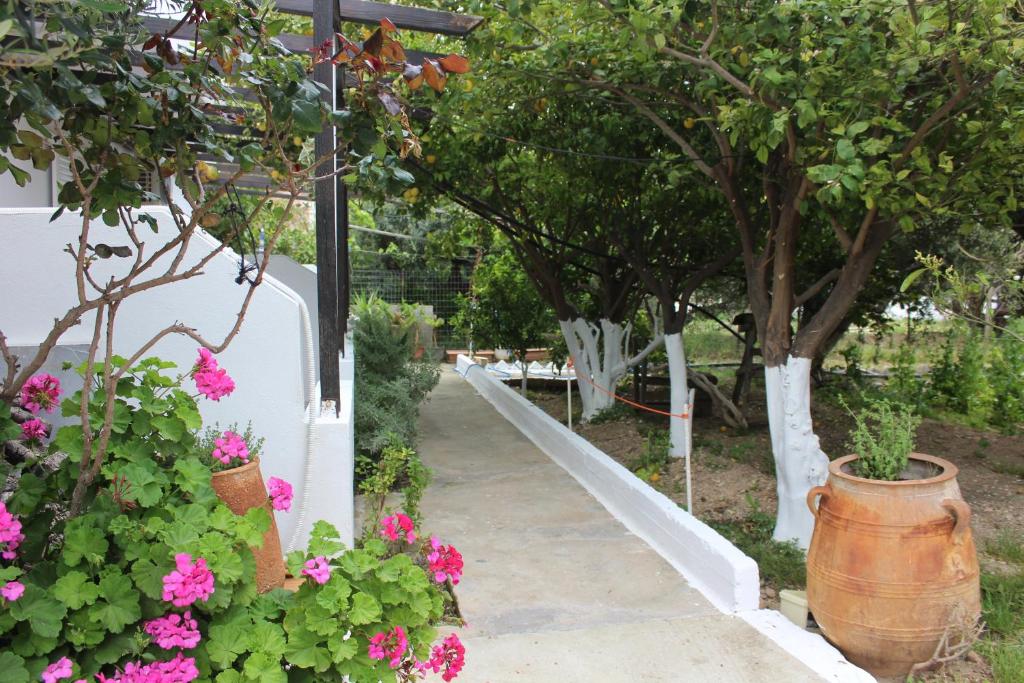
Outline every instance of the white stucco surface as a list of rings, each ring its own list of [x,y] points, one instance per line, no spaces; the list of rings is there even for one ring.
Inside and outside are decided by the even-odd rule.
[[[264,477],[279,476],[296,486],[296,502],[303,500],[305,481],[315,481],[318,489],[330,488],[332,496],[310,495],[306,519],[328,518],[347,531],[346,541],[351,541],[352,461],[351,382],[342,386],[346,413],[328,420],[320,439],[310,439],[309,420],[319,420],[318,400],[307,412],[309,362],[302,315],[303,298],[270,275],[256,292],[239,335],[217,359],[237,383],[235,393],[217,402],[198,399],[205,424],[225,429],[236,423],[242,430],[251,421],[256,434],[266,439],[261,458]],[[81,217],[70,212],[50,223],[51,208],[39,209],[0,209],[0,326],[12,345],[26,350],[35,347],[52,328],[54,318],[62,316],[77,300],[74,287],[74,260],[62,249],[79,236]],[[238,257],[228,250],[208,264],[201,276],[134,295],[119,310],[114,352],[128,356],[159,330],[177,321],[189,325],[213,343],[219,343],[232,326],[248,287],[236,284]],[[196,357],[197,343],[183,336],[168,336],[149,353],[177,363],[181,371],[191,367]],[[85,316],[60,339],[61,356],[79,357],[91,338],[91,316]],[[158,220],[159,230],[155,234],[144,228],[139,232],[147,253],[153,253],[175,230],[166,207],[153,207],[146,210]],[[90,243],[130,244],[123,231],[95,223]],[[216,241],[202,233],[193,239],[183,264],[186,268],[214,248]],[[98,280],[124,271],[129,259],[113,258],[96,262],[93,273]],[[293,537],[299,512],[296,505],[290,513],[276,513],[284,543]],[[74,373],[58,372],[64,385],[71,387],[78,381]],[[316,445],[312,470],[306,468],[309,445]]]

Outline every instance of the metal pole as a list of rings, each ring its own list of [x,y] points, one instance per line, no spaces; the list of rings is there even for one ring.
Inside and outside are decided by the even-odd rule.
[[[567,390],[568,412],[568,429],[572,430],[572,377],[567,375]]]
[[[692,496],[691,462],[692,442],[693,414],[693,408],[695,400],[695,389],[691,388],[689,392],[685,421],[686,427],[685,432],[686,436],[685,459],[686,492],[687,498],[687,511],[694,516]]]

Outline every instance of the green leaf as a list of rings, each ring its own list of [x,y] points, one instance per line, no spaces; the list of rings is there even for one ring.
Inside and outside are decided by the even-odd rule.
[[[131,652],[135,649],[136,642],[133,637],[125,633],[121,633],[108,638],[92,652],[97,663],[102,664],[113,664],[119,661],[127,654]]]
[[[94,566],[98,566],[104,562],[109,545],[103,533],[95,527],[95,521],[90,517],[84,516],[71,519],[65,527],[64,544],[62,551],[62,558],[67,565],[73,567],[78,565],[83,559]]]
[[[241,625],[230,623],[228,624],[217,624],[210,627],[209,636],[205,643],[208,655],[211,661],[219,668],[226,668],[232,665],[241,654],[247,651],[246,647],[248,640],[246,636],[246,629]]]
[[[851,140],[845,138],[838,140],[836,147],[837,154],[839,158],[848,161],[854,159],[856,156],[856,149],[851,141]]]
[[[290,102],[291,114],[295,124],[296,132],[314,134],[319,133],[322,127],[321,116],[321,111],[319,102],[296,99]]]
[[[380,603],[372,596],[366,593],[358,592],[352,597],[352,605],[349,614],[349,618],[352,624],[357,625],[364,625],[372,623],[379,620],[382,613]]]
[[[316,603],[320,606],[340,612],[344,611],[348,606],[348,598],[352,591],[349,582],[339,573],[335,572],[324,586],[316,594]]]
[[[920,268],[910,273],[903,281],[900,287],[900,292],[903,293],[907,291],[922,275],[929,270],[926,268]]]
[[[847,133],[851,138],[867,130],[869,126],[869,123],[865,121],[857,121],[850,125],[847,130]]]
[[[185,424],[182,420],[176,417],[160,416],[152,417],[151,423],[158,431],[161,437],[167,440],[176,442],[180,441],[186,432]]]
[[[330,651],[323,647],[323,637],[303,628],[298,628],[288,634],[288,641],[285,653],[285,659],[294,666],[302,668],[312,669],[317,672],[324,672],[330,667],[332,660]]]
[[[84,606],[93,604],[100,595],[99,587],[84,573],[77,571],[72,571],[56,581],[54,585],[53,596],[71,609],[78,609]]]
[[[334,638],[330,639],[327,644],[329,650],[332,656],[332,659],[335,664],[340,664],[352,658],[358,652],[358,644],[356,638],[350,637],[348,639]]]
[[[284,631],[280,625],[268,622],[260,622],[249,632],[248,647],[249,652],[263,653],[274,656],[277,661],[284,653],[287,646]]]
[[[103,600],[96,603],[89,611],[90,619],[95,622],[103,624],[106,629],[114,633],[120,633],[124,627],[137,621],[141,618],[141,610],[139,604],[139,594],[128,577],[120,573],[108,573],[100,579],[99,588]]]
[[[4,651],[0,653],[0,683],[28,683],[31,679],[28,670],[24,667],[25,661],[22,657],[8,651]]]
[[[282,667],[279,655],[275,656],[261,651],[256,651],[247,658],[243,670],[245,680],[255,683],[286,683],[288,677]]]
[[[25,592],[19,600],[9,604],[10,615],[19,621],[28,621],[34,633],[44,638],[55,638],[59,635],[67,609],[64,605],[54,599],[45,591],[32,583],[26,585]]]

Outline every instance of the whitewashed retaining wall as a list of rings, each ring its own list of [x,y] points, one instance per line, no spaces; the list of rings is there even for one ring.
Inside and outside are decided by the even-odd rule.
[[[264,476],[278,476],[296,485],[296,504],[305,499],[304,481],[317,481],[317,491],[310,491],[306,520],[329,519],[339,527],[348,543],[352,541],[352,452],[351,381],[342,388],[349,391],[341,418],[330,417],[324,423],[321,438],[310,440],[309,420],[321,421],[308,413],[307,358],[301,311],[303,298],[270,276],[255,294],[240,334],[218,359],[236,381],[236,392],[218,402],[199,399],[205,424],[225,427],[237,422],[242,430],[250,420],[257,434],[266,438],[262,461]],[[0,209],[0,326],[12,347],[35,348],[54,323],[75,301],[73,259],[62,249],[79,235],[80,217],[68,212],[51,224],[52,208],[33,209]],[[138,294],[123,305],[118,315],[115,351],[126,356],[166,325],[179,321],[196,328],[205,338],[219,342],[231,327],[247,288],[236,284],[237,257],[228,251],[209,263],[200,277]],[[197,345],[190,339],[174,335],[161,341],[151,352],[186,369],[195,361]],[[81,358],[91,336],[90,315],[62,337],[59,357]],[[142,232],[149,254],[168,238],[175,228],[166,207],[146,207],[158,221],[159,233]],[[289,546],[301,514],[297,504],[289,514],[277,513],[283,542]],[[124,232],[96,224],[94,241],[114,246],[127,243]],[[215,241],[207,235],[197,235],[183,265],[193,263],[213,248]],[[114,258],[96,263],[95,274],[99,278],[124,271],[127,259]],[[77,378],[71,373],[56,372],[65,386],[73,386]],[[306,461],[310,443],[318,448],[311,461]],[[351,352],[341,370],[350,374]],[[320,488],[330,488],[331,496],[319,495]],[[55,361],[47,369],[60,370]]]

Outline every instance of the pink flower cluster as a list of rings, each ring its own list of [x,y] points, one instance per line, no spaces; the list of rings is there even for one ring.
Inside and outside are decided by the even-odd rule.
[[[51,413],[57,405],[59,396],[61,392],[60,383],[57,378],[49,374],[45,373],[31,377],[21,388],[21,407],[36,415],[41,409]]]
[[[13,515],[7,511],[5,503],[0,500],[0,558],[8,560],[13,560],[17,555],[17,549],[25,537],[21,531],[22,527],[21,522]]]
[[[442,681],[449,682],[455,679],[465,665],[465,648],[456,634],[453,633],[446,637],[441,644],[433,647],[430,659],[424,665],[435,673],[441,673]]]
[[[454,586],[459,583],[464,565],[462,555],[452,545],[444,546],[436,536],[431,536],[431,543],[432,550],[427,556],[430,571],[432,572],[437,583],[443,583],[450,578]]]
[[[305,567],[300,574],[309,576],[318,584],[323,585],[329,580],[331,572],[328,562],[325,556],[318,556],[305,562]]]
[[[403,656],[408,648],[408,641],[404,629],[400,626],[396,626],[389,631],[379,632],[372,637],[368,649],[368,655],[371,659],[380,660],[388,660],[389,665],[392,669],[396,669],[401,665]]]
[[[214,440],[215,448],[212,453],[212,457],[227,465],[231,464],[232,459],[237,459],[241,460],[242,464],[247,464],[249,460],[249,451],[246,443],[243,437],[231,431],[225,431],[222,436]]]
[[[223,397],[231,394],[235,388],[235,384],[231,378],[224,369],[220,368],[217,361],[209,350],[201,347],[198,351],[199,356],[193,370],[192,375],[199,393],[211,400],[218,401]]]
[[[272,506],[274,510],[289,512],[293,496],[293,488],[288,482],[276,477],[270,477],[268,481],[268,491]]]
[[[414,524],[411,518],[401,512],[383,519],[381,523],[381,537],[393,541],[397,541],[404,534],[405,538],[408,543],[414,542],[416,538],[414,531]]]
[[[196,666],[194,658],[186,657],[180,652],[172,660],[160,662],[154,662],[144,665],[139,662],[128,663],[123,670],[110,677],[97,673],[97,683],[189,683],[199,677],[199,672]]]
[[[190,649],[197,646],[201,638],[196,620],[191,617],[191,612],[187,611],[182,615],[172,613],[145,623],[144,629],[147,634],[151,635],[158,646],[163,649],[170,650],[177,648]]]
[[[40,678],[45,683],[56,683],[61,680],[71,677],[73,664],[67,657],[62,657],[55,662],[48,665],[41,674]]]
[[[21,597],[25,590],[25,586],[21,583],[17,581],[8,581],[0,590],[0,596],[2,596],[5,601],[12,602],[17,600]]]
[[[180,607],[192,605],[196,600],[207,601],[214,590],[214,576],[207,567],[205,559],[199,557],[193,564],[191,555],[186,553],[175,554],[176,570],[163,577],[163,588],[162,599]]]
[[[45,423],[41,420],[37,418],[33,418],[25,421],[21,425],[21,439],[28,441],[41,441],[46,437],[47,431]]]

